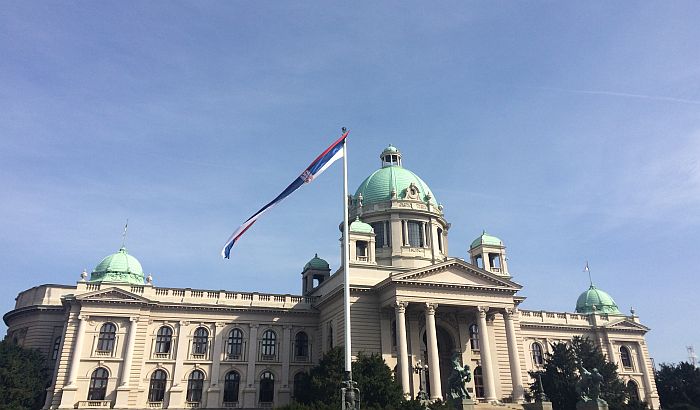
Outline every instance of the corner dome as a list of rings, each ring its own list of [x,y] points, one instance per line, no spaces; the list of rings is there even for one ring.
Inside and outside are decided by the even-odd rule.
[[[362,197],[363,205],[387,201],[393,198],[403,200],[410,196],[409,189],[413,186],[417,191],[418,199],[423,202],[438,205],[437,201],[429,187],[423,180],[414,173],[400,165],[400,151],[395,147],[390,145],[381,153],[382,163],[382,167],[371,174],[362,182],[355,193],[355,198]]]
[[[502,240],[495,236],[487,234],[485,229],[479,237],[478,237],[471,243],[470,248],[471,249],[481,245],[500,246],[504,246]]]
[[[592,283],[588,290],[584,292],[578,297],[575,309],[576,313],[588,314],[597,313],[621,314],[617,305],[609,294],[597,288]]]
[[[316,255],[310,260],[305,265],[303,270],[305,271],[309,269],[325,270],[329,270],[330,268],[328,262],[318,257],[318,254],[314,254]]]
[[[142,267],[139,261],[134,257],[128,254],[126,248],[122,247],[118,252],[106,257],[96,266],[91,275],[90,282],[117,282],[144,285],[144,275]]]
[[[350,225],[349,228],[350,232],[367,233],[374,233],[372,226],[368,224],[361,221],[358,216]]]

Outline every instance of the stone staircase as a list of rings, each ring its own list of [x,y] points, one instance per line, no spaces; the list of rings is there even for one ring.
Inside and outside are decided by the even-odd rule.
[[[476,410],[523,410],[523,406],[519,404],[511,403],[494,404],[484,403],[478,403],[475,407]]]

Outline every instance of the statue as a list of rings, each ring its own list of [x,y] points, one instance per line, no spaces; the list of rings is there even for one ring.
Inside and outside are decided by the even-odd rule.
[[[576,386],[576,392],[580,395],[580,400],[577,404],[577,409],[582,408],[586,408],[607,409],[608,407],[606,401],[600,398],[600,393],[601,385],[603,381],[603,377],[596,367],[589,371],[579,364],[579,369],[581,377]]]
[[[449,391],[449,398],[454,401],[461,403],[462,399],[472,399],[465,387],[465,383],[471,381],[471,376],[470,367],[467,365],[463,367],[460,363],[460,353],[454,353],[451,360],[452,362],[452,370],[448,379]]]

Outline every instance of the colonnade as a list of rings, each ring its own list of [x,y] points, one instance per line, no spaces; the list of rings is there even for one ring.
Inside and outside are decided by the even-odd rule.
[[[428,356],[428,376],[431,388],[431,399],[443,399],[441,391],[442,383],[440,373],[439,357],[435,316],[438,305],[434,303],[423,303],[422,307],[425,317],[426,344]],[[486,306],[477,306],[480,358],[484,387],[485,401],[493,402],[498,400],[496,389],[496,366],[492,359],[486,315],[490,308]],[[517,402],[524,402],[524,391],[516,335],[513,320],[515,309],[509,308],[493,311],[503,315],[505,326],[511,376],[513,389],[512,394],[513,400]],[[400,379],[404,395],[410,396],[410,375],[411,369],[408,352],[406,322],[406,309],[410,303],[398,300],[395,304],[398,366]]]

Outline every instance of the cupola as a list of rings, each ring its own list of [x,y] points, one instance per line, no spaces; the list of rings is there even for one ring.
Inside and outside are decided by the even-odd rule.
[[[576,304],[576,313],[587,314],[601,313],[614,314],[621,314],[621,313],[617,305],[611,296],[606,292],[595,287],[592,283],[589,288],[578,297]]]
[[[379,158],[382,160],[382,167],[395,166],[401,166],[401,154],[399,150],[395,147],[390,144],[387,148],[384,149]]]
[[[104,258],[94,269],[90,277],[90,282],[102,282],[123,283],[143,285],[145,280],[143,270],[139,261],[134,257],[129,255],[126,248],[122,247],[118,252]]]
[[[484,230],[481,235],[471,242],[469,251],[471,263],[483,269],[499,275],[510,277],[507,265],[507,261],[505,247],[502,241],[498,237],[488,234]]]
[[[309,293],[330,277],[330,268],[327,261],[318,257],[316,253],[315,256],[305,264],[302,273],[302,293],[305,294]]]

